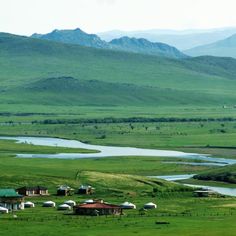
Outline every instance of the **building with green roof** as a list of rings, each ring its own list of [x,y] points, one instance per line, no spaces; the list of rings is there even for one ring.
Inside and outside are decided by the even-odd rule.
[[[25,196],[20,195],[13,189],[0,189],[0,206],[4,207],[10,210],[11,211],[15,210],[19,210],[24,209],[24,203],[23,205],[24,197]]]

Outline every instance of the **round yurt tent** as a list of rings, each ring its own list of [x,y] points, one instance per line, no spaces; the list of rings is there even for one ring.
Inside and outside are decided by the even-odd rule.
[[[0,213],[3,213],[1,214],[5,213],[9,213],[9,210],[7,208],[1,207],[0,208]]]
[[[76,202],[72,200],[68,200],[63,203],[66,204],[72,207],[76,205]]]
[[[136,205],[132,204],[134,203],[127,202],[122,203],[120,206],[122,209],[136,209]]]
[[[70,210],[71,208],[71,206],[66,204],[63,204],[58,206],[58,210]]]
[[[55,207],[56,205],[56,203],[52,201],[47,201],[43,203],[43,207]]]
[[[94,203],[94,200],[93,199],[89,199],[82,202],[88,204]]]
[[[153,209],[157,208],[157,205],[151,202],[149,203],[148,203],[144,205],[144,209]]]
[[[31,202],[27,201],[29,202],[25,202],[24,205],[25,208],[31,208],[35,207],[35,204]]]

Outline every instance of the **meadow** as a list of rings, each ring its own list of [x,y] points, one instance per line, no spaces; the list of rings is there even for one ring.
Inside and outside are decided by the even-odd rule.
[[[212,154],[216,157],[236,158],[235,145],[236,136],[235,81],[236,60],[229,58],[201,57],[179,60],[108,50],[96,49],[64,44],[0,33],[0,63],[1,67],[0,82],[0,136],[32,136],[55,137],[79,140],[86,143],[105,145],[138,147],[156,149],[168,149],[188,152]],[[235,166],[226,167],[194,166],[183,164],[166,163],[169,161],[187,162],[181,158],[145,157],[121,157],[71,160],[37,159],[24,159],[16,158],[16,153],[71,153],[75,152],[90,153],[95,150],[74,149],[55,147],[45,147],[0,140],[0,188],[7,188],[40,185],[47,186],[51,195],[48,197],[26,198],[36,203],[36,208],[0,216],[1,229],[0,234],[14,236],[22,235],[51,236],[64,234],[93,236],[106,235],[193,235],[236,235],[236,212],[235,197],[217,196],[210,198],[197,198],[193,196],[193,189],[179,184],[147,177],[147,176],[183,174],[202,174],[211,172],[226,171],[234,172]],[[52,209],[41,208],[42,202],[49,199],[61,203],[68,198],[55,196],[57,185],[67,184],[76,189],[82,184],[91,184],[96,190],[92,198],[101,198],[110,202],[119,204],[127,200],[137,204],[137,211],[127,211],[122,217],[79,217]],[[151,201],[158,204],[157,210],[145,212],[139,211],[143,204]],[[123,120],[119,122],[91,122],[91,120],[113,118]],[[207,184],[222,186],[226,183],[213,181],[203,181]],[[75,195],[69,197],[78,202],[88,197]],[[144,118],[161,119],[154,122]],[[195,184],[201,181],[191,179]],[[132,121],[139,117],[141,121]]]
[[[38,236],[63,234],[72,235],[110,235],[148,235],[152,234],[167,235],[236,235],[236,230],[234,222],[236,218],[236,211],[235,198],[231,197],[195,198],[191,188],[161,180],[147,178],[146,176],[161,175],[204,173],[211,170],[218,170],[222,167],[194,166],[166,163],[166,161],[187,161],[182,159],[146,157],[122,157],[70,160],[38,159],[25,159],[15,158],[15,153],[30,153],[91,152],[91,150],[70,149],[66,148],[34,146],[29,144],[18,144],[12,141],[0,140],[0,186],[15,188],[26,185],[42,185],[48,187],[52,196],[46,197],[26,198],[36,203],[36,208],[15,212],[18,218],[13,218],[12,214],[0,216],[2,223],[1,232],[5,235],[30,235],[34,232]],[[236,158],[233,140],[236,134],[236,121],[218,122],[162,122],[132,123],[90,124],[86,123],[76,124],[58,124],[20,123],[16,122],[10,123],[2,123],[0,130],[0,135],[9,135],[44,136],[77,139],[87,143],[122,146],[132,146],[148,148],[157,148],[179,150],[201,153],[210,153],[217,157]],[[85,200],[85,196],[76,195],[69,197],[59,197],[55,195],[57,185],[68,184],[76,189],[81,184],[90,184],[97,189],[92,198],[101,198],[107,201],[118,204],[128,200],[137,204],[137,210],[125,211],[125,215],[120,217],[88,217],[74,216],[67,212],[61,212],[54,209],[46,209],[41,207],[43,200],[53,200],[58,204],[69,198],[78,202]],[[158,209],[146,212],[139,211],[145,203],[151,201],[157,203]],[[225,186],[219,182],[205,182],[210,185]]]

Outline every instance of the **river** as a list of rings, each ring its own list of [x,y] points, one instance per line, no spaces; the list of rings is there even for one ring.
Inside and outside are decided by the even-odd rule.
[[[80,153],[70,153],[48,154],[17,154],[17,157],[24,158],[51,158],[68,159],[91,158],[113,157],[128,156],[136,156],[159,157],[166,157],[181,158],[206,162],[208,166],[210,162],[213,165],[227,165],[236,164],[236,160],[221,158],[215,158],[205,154],[205,155],[193,153],[188,153],[177,151],[166,150],[148,149],[128,147],[122,147],[106,146],[86,144],[76,140],[71,140],[55,138],[41,137],[0,137],[0,139],[5,140],[15,140],[19,143],[26,143],[36,145],[47,146],[51,146],[71,148],[79,148],[93,150],[97,150],[97,153],[88,153],[84,154]],[[191,163],[196,165],[198,163]],[[199,161],[200,166],[201,165]]]

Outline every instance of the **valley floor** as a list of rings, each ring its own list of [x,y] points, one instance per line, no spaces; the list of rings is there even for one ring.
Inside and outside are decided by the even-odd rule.
[[[91,150],[71,149],[66,148],[34,146],[29,144],[18,144],[11,141],[0,140],[0,188],[17,188],[25,185],[29,186],[40,185],[47,186],[51,195],[47,197],[27,198],[36,204],[36,208],[15,212],[18,218],[14,218],[12,214],[0,215],[1,235],[19,236],[17,235],[53,236],[58,234],[96,236],[113,234],[114,235],[174,235],[193,236],[197,235],[218,236],[236,235],[236,198],[232,197],[222,196],[207,198],[200,198],[194,197],[192,189],[162,180],[154,181],[144,176],[184,174],[197,174],[213,170],[218,171],[223,167],[199,166],[192,166],[184,164],[169,163],[165,161],[173,161],[173,158],[139,157],[122,157],[70,160],[38,159],[25,159],[15,158],[15,153],[48,153],[91,152]],[[133,146],[147,148],[178,150],[190,152],[211,154],[215,157],[236,158],[235,140],[236,136],[236,121],[204,122],[161,122],[93,124],[83,123],[72,124],[68,123],[60,124],[20,123],[5,123],[0,126],[0,135],[6,135],[47,136],[81,140],[81,141],[95,144],[125,146]],[[112,203],[119,204],[125,201],[131,201],[137,205],[137,210],[125,211],[125,216],[103,217],[85,217],[68,215],[55,209],[47,209],[40,207],[45,200],[54,200],[58,205],[68,199],[78,202],[90,197],[95,198],[101,198]],[[86,197],[78,195],[74,195],[70,197],[59,197],[55,195],[57,185],[67,184],[75,188],[84,183],[90,184],[96,188],[95,195]],[[139,210],[146,202],[155,202],[158,206],[156,210],[147,211],[143,216]],[[203,181],[207,184],[224,186],[224,183]],[[179,163],[187,161],[178,157]],[[230,187],[235,188],[234,183]],[[169,224],[160,224],[164,222]]]

